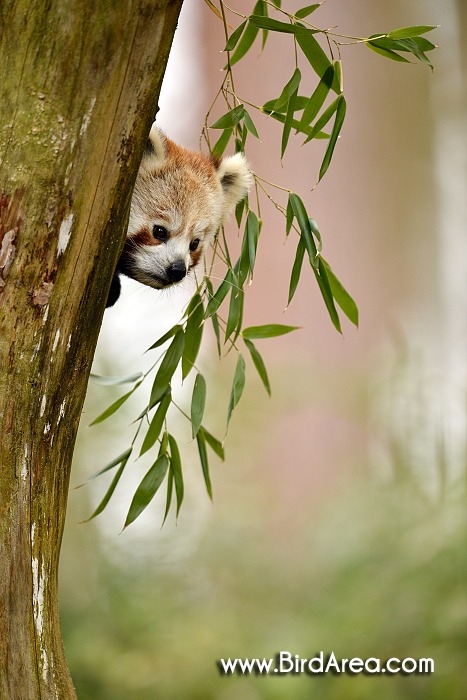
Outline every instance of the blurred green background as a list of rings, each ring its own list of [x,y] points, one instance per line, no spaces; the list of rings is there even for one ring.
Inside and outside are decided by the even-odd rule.
[[[277,165],[280,134],[269,122],[261,126],[262,141],[248,155],[257,170],[307,196],[324,237],[324,253],[360,305],[360,330],[345,326],[342,339],[331,326],[312,279],[304,279],[287,314],[283,315],[294,249],[283,245],[283,225],[273,212],[265,211],[256,278],[246,298],[247,322],[298,324],[302,331],[260,344],[274,391],[269,400],[250,365],[245,393],[231,420],[224,464],[212,457],[213,504],[205,493],[198,457],[187,428],[174,413],[170,417],[182,449],[186,497],[177,524],[172,511],[161,531],[166,495],[160,493],[135,523],[119,535],[134,491],[154,456],[129,464],[109,507],[94,522],[80,524],[96,507],[109,484],[109,475],[71,493],[61,560],[61,609],[66,653],[80,700],[233,700],[327,698],[398,700],[404,698],[463,700],[467,696],[466,401],[467,280],[466,221],[466,49],[460,38],[467,23],[465,2],[416,0],[412,3],[330,0],[314,15],[321,26],[337,26],[344,33],[363,35],[414,24],[444,24],[431,38],[442,47],[431,56],[436,71],[393,63],[360,48],[350,46],[343,55],[348,117],[329,172],[317,191],[307,195],[323,153],[312,152],[308,163],[298,148]],[[162,100],[161,123],[171,137],[195,148],[201,122],[220,78],[222,30],[204,3],[186,2]],[[127,374],[144,368],[143,351],[176,320],[192,286],[166,296],[129,284],[119,305],[106,313],[94,369],[98,374]],[[272,657],[282,649],[309,659],[321,650],[341,658],[433,657],[436,671],[430,675],[220,676],[217,658]],[[89,422],[126,389],[105,388],[90,384],[71,480],[77,486],[127,447],[133,434],[129,424],[142,409],[148,386],[106,423],[89,429]],[[232,358],[218,364],[212,337],[207,337],[200,363],[208,382],[208,429],[222,438],[233,371]],[[237,91],[264,90],[257,102],[271,98],[290,75],[289,52],[286,45],[267,50],[258,69],[255,56],[240,70]],[[191,386],[179,390],[179,401],[187,406]],[[242,12],[252,11],[247,1],[237,3]]]

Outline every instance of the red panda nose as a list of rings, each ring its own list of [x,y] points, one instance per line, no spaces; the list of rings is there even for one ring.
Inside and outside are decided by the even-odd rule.
[[[166,272],[168,279],[172,282],[178,282],[186,276],[186,266],[183,260],[179,260],[170,264],[167,269]]]

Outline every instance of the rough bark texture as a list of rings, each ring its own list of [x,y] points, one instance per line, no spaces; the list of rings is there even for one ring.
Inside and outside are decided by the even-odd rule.
[[[58,618],[57,569],[66,507],[71,459],[90,368],[112,274],[124,239],[130,194],[145,140],[156,111],[159,88],[182,0],[116,0],[92,4],[85,0],[2,0],[0,4],[0,179],[1,200],[0,209],[0,699],[21,700],[76,697],[65,660]]]

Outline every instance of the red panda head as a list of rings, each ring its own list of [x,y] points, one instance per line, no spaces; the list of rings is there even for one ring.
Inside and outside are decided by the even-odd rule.
[[[153,125],[138,174],[132,199],[127,239],[119,264],[119,271],[149,286],[160,289],[178,282],[200,262],[209,244],[238,202],[246,195],[252,179],[246,160],[241,153],[218,161],[177,145],[164,136],[157,127]]]

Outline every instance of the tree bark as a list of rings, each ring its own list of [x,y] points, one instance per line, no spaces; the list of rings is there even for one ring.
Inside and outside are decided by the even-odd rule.
[[[2,0],[0,7],[0,186],[1,194],[0,211],[0,696],[1,700],[67,699],[76,697],[65,659],[58,616],[57,570],[65,515],[72,453],[92,360],[113,271],[124,241],[131,192],[147,134],[156,111],[159,90],[182,0],[116,0],[93,4],[85,0]]]

